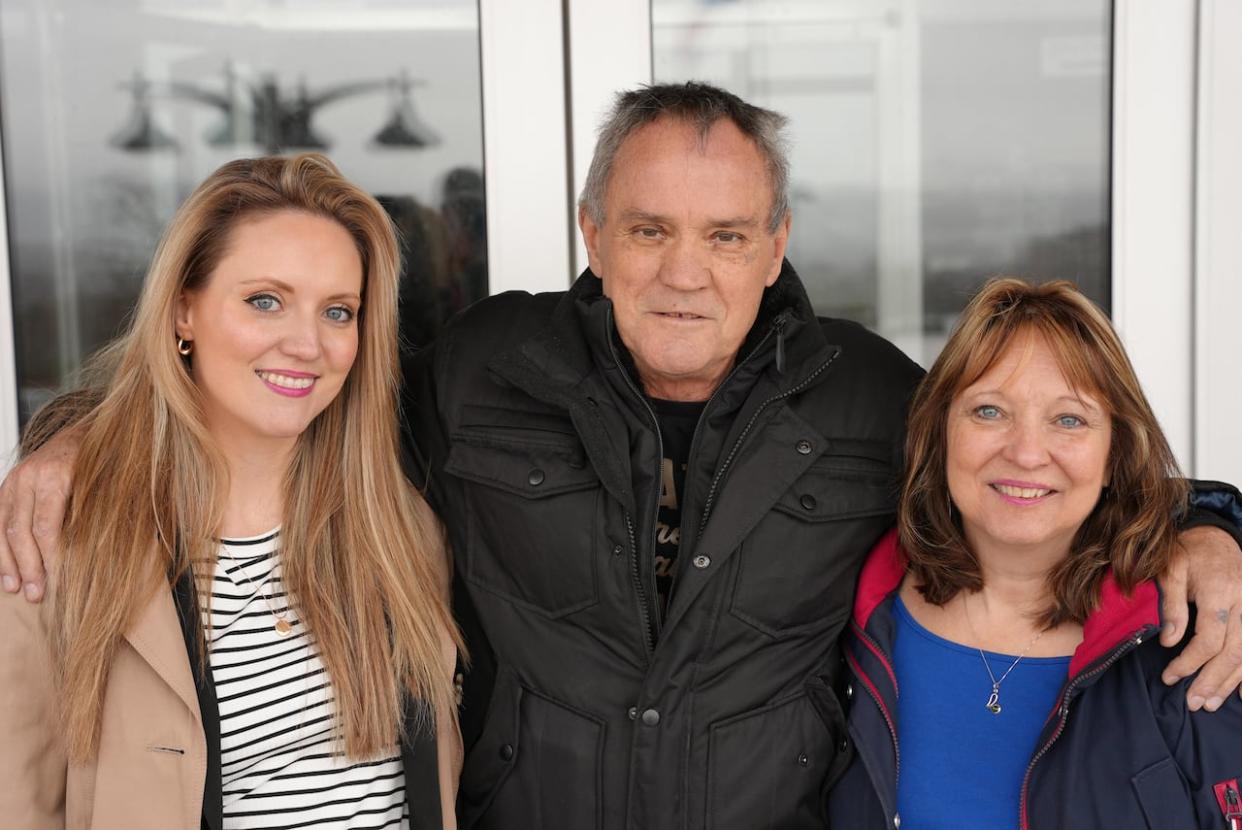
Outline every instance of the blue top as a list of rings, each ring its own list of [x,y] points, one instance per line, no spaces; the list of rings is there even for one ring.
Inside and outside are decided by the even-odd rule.
[[[894,602],[896,629],[893,657],[898,687],[898,730],[900,750],[898,805],[902,830],[956,830],[1013,828],[1018,826],[1020,789],[1040,732],[1067,677],[1071,657],[1023,658],[1000,686],[1001,713],[995,715],[986,708],[992,685],[978,650],[938,637],[915,621],[898,596]],[[1017,656],[984,652],[998,681]]]

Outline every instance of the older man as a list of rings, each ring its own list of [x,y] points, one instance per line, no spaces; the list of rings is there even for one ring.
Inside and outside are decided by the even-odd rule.
[[[784,260],[790,225],[780,117],[707,85],[660,85],[622,94],[601,133],[579,213],[591,267],[566,294],[505,294],[477,304],[407,364],[404,408],[407,464],[447,526],[456,559],[455,607],[472,651],[461,719],[468,749],[460,787],[459,817],[464,828],[823,828],[822,795],[850,755],[842,710],[852,690],[834,691],[840,660],[836,642],[847,618],[857,571],[867,550],[892,522],[904,434],[903,410],[922,371],[890,344],[851,322],[817,319],[797,276]],[[1195,685],[1203,697],[1237,685],[1238,661],[1220,657]],[[1209,621],[1174,674],[1193,671],[1225,640]],[[21,536],[29,522],[9,519],[34,485],[6,484],[0,519]],[[1209,601],[1242,615],[1236,584]]]
[[[449,528],[460,580],[459,613],[470,643],[491,643],[466,687],[464,722],[469,753],[461,782],[460,820],[465,827],[810,827],[822,825],[820,793],[847,755],[842,709],[829,686],[839,660],[836,647],[862,557],[894,519],[894,480],[900,467],[904,404],[922,372],[894,347],[854,323],[817,321],[800,282],[783,260],[790,227],[778,117],[718,90],[694,85],[659,87],[624,94],[603,132],[580,210],[591,267],[565,295],[506,294],[475,306],[409,367],[406,404],[419,467],[429,472],[430,498]]]

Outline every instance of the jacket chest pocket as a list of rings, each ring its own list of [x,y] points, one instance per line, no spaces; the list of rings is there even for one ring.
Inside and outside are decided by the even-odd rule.
[[[857,572],[866,554],[879,535],[892,524],[896,505],[896,480],[887,461],[887,443],[850,442],[863,445],[863,454],[824,455],[793,484],[743,542],[731,608],[733,615],[769,636],[780,636],[823,627],[844,617],[850,606]]]
[[[558,617],[589,607],[598,601],[596,565],[600,484],[575,437],[542,435],[523,439],[474,434],[456,437],[445,464],[445,472],[466,481],[466,549],[464,553],[466,578],[474,585],[549,617]]]
[[[1146,768],[1131,778],[1131,783],[1147,826],[1156,830],[1163,828],[1192,827],[1196,825],[1192,799],[1188,791],[1187,784],[1176,764],[1172,758],[1167,758]],[[1219,826],[1226,827],[1223,817]]]

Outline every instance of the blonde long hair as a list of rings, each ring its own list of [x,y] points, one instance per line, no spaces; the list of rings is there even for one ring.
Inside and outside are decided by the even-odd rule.
[[[340,393],[300,436],[286,476],[281,545],[283,576],[298,613],[312,634],[334,687],[337,735],[350,757],[367,757],[391,746],[402,730],[429,726],[402,723],[403,696],[410,693],[441,715],[454,713],[451,680],[441,666],[445,635],[459,642],[446,602],[448,576],[440,528],[400,471],[397,429],[397,308],[399,254],[389,219],[375,200],[346,180],[325,156],[308,155],[233,161],[216,170],[182,205],[165,232],[148,273],[130,330],[98,359],[112,374],[102,402],[86,416],[63,540],[64,558],[58,580],[53,638],[69,756],[79,761],[95,755],[108,671],[124,634],[156,590],[168,590],[167,582],[214,566],[228,472],[205,424],[200,394],[174,344],[174,315],[177,296],[206,284],[238,221],[282,210],[303,211],[336,221],[350,233],[361,256],[364,277],[357,358]]]

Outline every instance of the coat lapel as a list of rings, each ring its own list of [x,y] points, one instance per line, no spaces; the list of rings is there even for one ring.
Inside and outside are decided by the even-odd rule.
[[[196,688],[171,587],[165,582],[155,590],[149,601],[136,616],[124,638],[165,683],[169,685],[201,723],[201,715]]]

